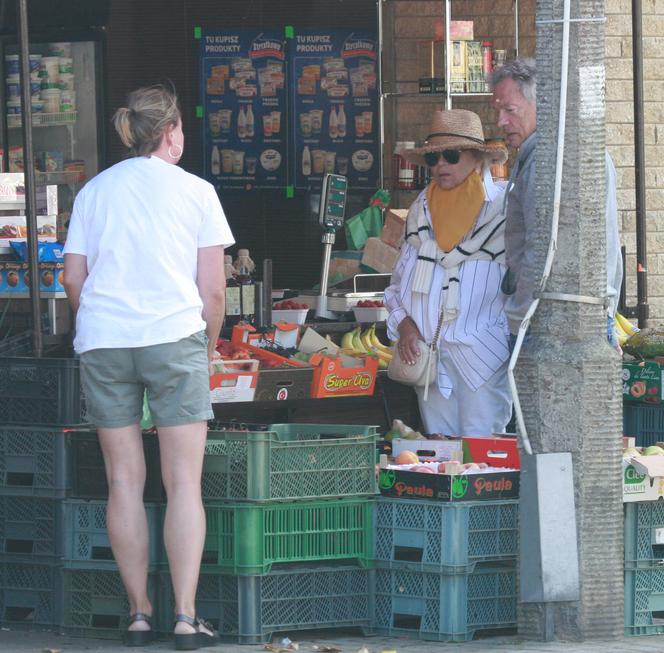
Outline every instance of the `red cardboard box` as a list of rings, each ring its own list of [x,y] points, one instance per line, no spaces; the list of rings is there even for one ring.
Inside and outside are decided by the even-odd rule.
[[[478,463],[483,462],[492,467],[503,467],[520,470],[520,460],[516,437],[497,436],[490,438],[480,438],[462,437],[463,442],[464,462],[474,462]]]
[[[378,359],[370,356],[362,357],[336,356],[336,357],[314,354],[309,361],[313,365],[318,365],[315,369],[311,389],[311,397],[316,398],[323,398],[343,396],[368,395],[373,395],[378,367]]]

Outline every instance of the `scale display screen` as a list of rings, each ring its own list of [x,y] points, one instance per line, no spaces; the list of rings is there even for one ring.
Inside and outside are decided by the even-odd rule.
[[[343,227],[348,184],[347,178],[343,176],[329,173],[324,177],[321,197],[321,201],[319,215],[319,223],[323,228],[337,230]]]

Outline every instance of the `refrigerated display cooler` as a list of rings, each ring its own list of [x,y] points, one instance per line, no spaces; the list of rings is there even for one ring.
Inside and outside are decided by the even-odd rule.
[[[68,37],[61,32],[30,37],[29,52],[33,161],[25,161],[22,124],[24,119],[19,74],[19,47],[15,38],[4,37],[0,38],[0,63],[3,67],[4,84],[0,84],[0,101],[4,108],[0,134],[0,179],[8,183],[0,183],[0,262],[9,260],[12,255],[9,240],[26,240],[25,213],[25,196],[20,193],[20,182],[27,165],[33,165],[37,199],[37,239],[64,242],[75,196],[86,181],[96,175],[103,160],[102,99],[102,35],[95,30],[82,36],[72,35]],[[48,313],[51,334],[61,333],[70,329],[66,299],[62,286],[56,283],[52,288],[41,286],[42,314]],[[20,302],[29,302],[30,289],[24,285],[13,285],[9,283],[7,266],[0,265],[0,304],[9,299],[16,311],[27,310]],[[7,195],[3,192],[8,189],[14,190]],[[48,196],[49,202],[39,200]]]

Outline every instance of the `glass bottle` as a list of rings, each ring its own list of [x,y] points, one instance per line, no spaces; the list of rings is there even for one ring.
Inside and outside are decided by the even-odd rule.
[[[338,118],[336,110],[334,105],[330,108],[329,121],[329,137],[335,140],[338,136]]]
[[[243,107],[240,107],[237,124],[237,129],[238,137],[242,139],[246,138],[247,134],[246,127],[246,115]]]
[[[302,174],[306,177],[311,176],[311,154],[308,146],[306,144],[303,149],[302,162]]]
[[[403,190],[412,190],[416,189],[416,165],[404,157],[401,152],[406,149],[411,149],[415,147],[415,142],[397,142],[394,150],[393,163],[394,175],[396,188]]]
[[[343,105],[340,105],[338,110],[337,121],[337,129],[339,138],[345,138],[347,130],[347,121],[346,116]]]
[[[238,249],[238,257],[234,265],[237,281],[240,288],[241,310],[241,321],[252,323],[255,318],[255,285],[252,275],[255,269],[255,265],[250,257],[248,249]]]
[[[211,174],[214,176],[219,176],[221,173],[221,158],[219,149],[217,145],[214,145],[212,149],[211,156]]]
[[[255,133],[255,121],[251,103],[247,108],[246,115],[246,134],[248,138],[253,138]]]
[[[225,321],[224,323],[226,327],[231,327],[239,322],[241,314],[241,295],[240,286],[236,278],[236,272],[234,268],[231,255],[225,255],[224,259],[225,263],[226,288],[225,293]]]

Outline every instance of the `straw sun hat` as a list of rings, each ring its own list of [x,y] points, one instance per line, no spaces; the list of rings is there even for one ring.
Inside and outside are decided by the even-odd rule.
[[[423,154],[430,152],[437,152],[448,149],[469,150],[476,150],[487,154],[490,164],[502,163],[507,160],[508,154],[505,145],[499,141],[485,141],[482,125],[479,116],[472,111],[460,109],[453,109],[449,110],[436,110],[432,118],[430,131],[422,147],[405,149],[399,153],[405,158],[419,165],[427,166]]]

